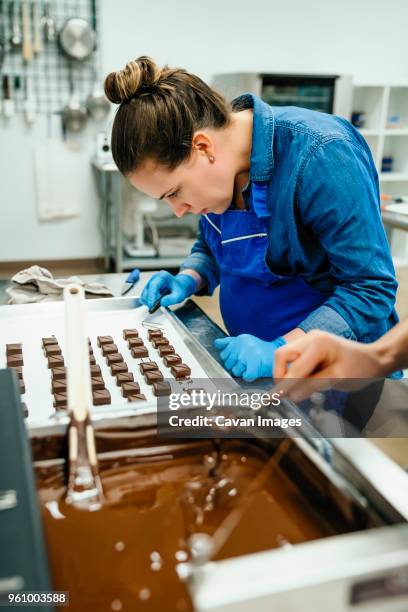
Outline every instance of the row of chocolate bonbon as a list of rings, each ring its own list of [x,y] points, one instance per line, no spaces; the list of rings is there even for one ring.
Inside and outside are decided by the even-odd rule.
[[[23,368],[24,364],[22,343],[10,343],[6,345],[6,362],[8,368],[13,368],[17,374],[20,394],[23,395],[26,391],[25,383],[23,376]],[[28,410],[26,404],[22,402],[24,418],[28,417]]]
[[[121,389],[122,395],[130,401],[142,401],[147,399],[141,392],[139,384],[135,381],[132,373],[128,371],[128,367],[123,357],[114,341],[112,336],[98,336],[97,341],[102,353],[105,357],[107,364],[110,368],[112,376],[116,377],[116,383]],[[137,330],[123,330],[123,337],[128,340],[129,349],[131,347],[130,343],[134,344],[138,337]],[[144,343],[140,338],[140,342],[136,342],[139,345]]]
[[[172,375],[179,380],[189,378],[191,375],[191,368],[187,365],[183,363],[181,357],[176,353],[174,348],[169,341],[164,335],[162,330],[158,330],[149,330],[148,335],[149,339],[153,345],[158,351],[166,367],[170,368]]]

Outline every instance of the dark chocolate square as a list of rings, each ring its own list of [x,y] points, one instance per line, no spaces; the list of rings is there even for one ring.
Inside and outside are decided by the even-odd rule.
[[[161,357],[162,357],[166,356],[164,355],[175,354],[175,350],[173,346],[171,345],[163,345],[165,346],[160,346],[158,350]]]
[[[48,337],[42,338],[42,345],[44,349],[46,346],[54,344],[58,344],[58,341],[56,337],[54,336],[50,336],[52,337]]]
[[[190,367],[183,363],[180,364],[171,366],[171,371],[173,375],[176,379],[183,378],[185,378],[191,375],[191,371]]]
[[[123,357],[121,353],[111,353],[113,354],[108,354],[106,357],[106,361],[108,365],[110,365],[114,363],[119,363],[123,361],[124,361]]]
[[[110,366],[111,373],[114,377],[115,376],[120,373],[126,372],[128,371],[128,367],[126,363],[125,362],[121,362],[119,363],[115,363]]]
[[[53,369],[57,367],[63,367],[64,365],[64,359],[62,355],[57,355],[53,356],[49,356],[48,359],[48,368]]]
[[[128,397],[130,395],[135,395],[139,393],[140,393],[140,386],[138,382],[126,382],[122,384],[122,394],[124,397]]]
[[[54,394],[54,407],[58,408],[67,406],[67,394],[66,392],[64,393],[60,393]]]
[[[101,369],[99,365],[93,364],[95,365],[90,365],[91,376],[94,377],[101,376]]]
[[[44,352],[46,357],[57,355],[61,355],[61,349],[59,345],[57,344],[51,344],[44,347]]]
[[[65,380],[54,380],[53,378],[52,385],[52,393],[55,394],[62,393],[66,393],[67,389],[67,386]]]
[[[138,337],[133,337],[135,338],[129,338],[128,343],[129,349],[131,349],[138,346],[144,346],[144,342],[142,338]]]
[[[148,339],[151,340],[154,338],[162,337],[163,336],[163,332],[162,330],[154,329],[149,329],[148,332]]]
[[[9,344],[6,344],[6,354],[9,355],[17,355],[22,353],[22,344],[20,343],[13,343]]]
[[[97,345],[100,347],[105,344],[114,344],[112,336],[98,336],[97,339]]]
[[[95,378],[91,378],[91,382],[92,390],[101,390],[105,388],[105,386],[104,381],[102,377],[93,377]]]
[[[182,361],[181,357],[177,354],[171,354],[173,355],[168,355],[163,357],[163,361],[166,366],[169,367],[182,363]]]
[[[137,329],[124,329],[123,332],[123,337],[126,341],[127,340],[131,338],[137,338],[139,334],[138,333]]]
[[[63,367],[52,368],[52,376],[54,380],[65,380],[66,378],[66,369],[67,368]]]
[[[153,338],[152,341],[153,346],[157,349],[158,347],[166,345],[169,345],[169,341],[168,339],[164,337],[159,337],[161,338]]]
[[[154,371],[149,371],[145,372],[144,376],[146,381],[149,385],[153,384],[153,382],[162,381],[164,377],[162,373],[158,370],[152,370]]]
[[[156,396],[163,396],[170,395],[171,391],[171,387],[169,382],[167,381],[158,381],[153,383],[152,387],[153,393]]]
[[[110,392],[106,389],[102,389],[104,390],[96,390],[92,392],[93,404],[96,405],[103,405],[110,404],[111,402],[111,397]]]
[[[117,353],[118,351],[116,344],[112,343],[108,343],[110,344],[103,344],[101,348],[103,355],[105,356],[109,354]]]
[[[159,369],[157,363],[153,361],[149,361],[147,362],[143,362],[139,364],[139,369],[142,374],[143,374],[148,371],[157,370]]]
[[[23,358],[22,354],[16,354],[12,355],[7,355],[7,367],[14,367],[23,366],[24,364]]]
[[[121,386],[123,383],[128,382],[133,382],[134,378],[133,373],[129,372],[128,372],[117,373],[116,378],[117,382],[117,386]]]
[[[128,403],[129,402],[146,401],[146,397],[144,394],[140,393],[137,394],[132,396],[127,396]]]
[[[148,351],[146,347],[136,347],[132,349],[131,350],[132,357],[137,358],[144,358],[149,356]]]

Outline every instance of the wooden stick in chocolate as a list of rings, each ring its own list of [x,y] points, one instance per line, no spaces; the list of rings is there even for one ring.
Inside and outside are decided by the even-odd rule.
[[[69,450],[69,473],[66,499],[67,503],[71,503],[84,510],[95,510],[101,506],[103,497],[101,480],[99,475],[94,432],[89,413],[89,408],[92,402],[91,397],[91,379],[85,317],[85,298],[83,289],[80,285],[72,284],[64,288],[65,311],[65,339],[67,362],[67,394],[70,422],[68,434]]]

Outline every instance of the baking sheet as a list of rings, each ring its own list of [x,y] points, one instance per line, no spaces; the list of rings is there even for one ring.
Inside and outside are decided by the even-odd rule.
[[[150,360],[156,361],[164,377],[171,382],[173,392],[181,392],[186,388],[193,388],[193,382],[188,383],[176,381],[160,356],[147,337],[147,329],[141,324],[147,313],[146,307],[135,308],[137,300],[132,300],[133,307],[129,307],[129,300],[113,298],[109,299],[87,301],[87,330],[97,363],[100,367],[106,388],[111,392],[111,404],[104,406],[92,406],[92,416],[112,414],[120,416],[122,410],[132,408],[136,411],[146,407],[157,407],[157,399],[139,371],[140,362]],[[1,307],[0,320],[0,333],[2,348],[0,346],[0,368],[6,367],[6,356],[5,352],[7,343],[22,343],[24,363],[23,370],[26,392],[21,398],[28,406],[29,415],[26,421],[29,426],[38,426],[57,421],[66,417],[66,411],[56,411],[53,405],[53,396],[51,392],[51,374],[42,346],[42,338],[55,335],[65,357],[65,328],[63,303],[37,305],[23,306],[9,306]],[[98,335],[111,335],[113,339],[128,366],[128,370],[134,374],[135,381],[139,382],[141,391],[146,396],[146,400],[131,404],[122,395],[97,343]],[[170,316],[163,308],[154,318],[154,326],[159,325],[184,362],[191,367],[191,379],[208,379],[208,375],[194,354],[194,349],[185,343]],[[136,328],[149,351],[149,357],[143,360],[133,358],[126,342],[123,338],[123,331],[127,328]],[[103,309],[96,308],[97,302],[103,302]]]

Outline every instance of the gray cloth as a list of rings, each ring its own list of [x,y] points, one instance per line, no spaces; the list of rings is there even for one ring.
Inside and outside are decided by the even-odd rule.
[[[19,272],[12,277],[11,281],[12,285],[5,290],[10,297],[8,301],[9,304],[20,304],[49,301],[61,300],[64,288],[71,283],[77,283],[81,285],[88,297],[109,297],[113,296],[110,290],[105,286],[99,283],[84,283],[79,277],[73,276],[66,279],[55,279],[49,270],[36,265],[30,267]]]

